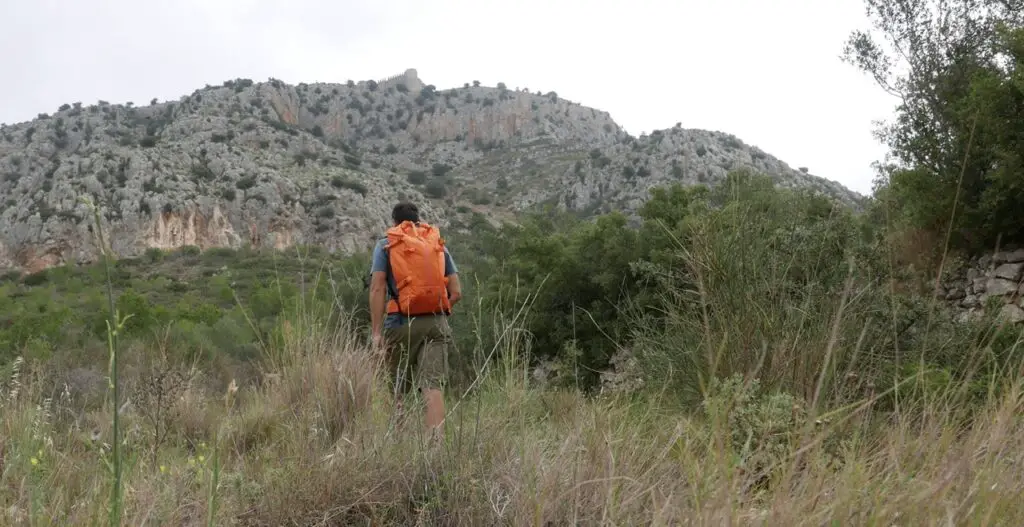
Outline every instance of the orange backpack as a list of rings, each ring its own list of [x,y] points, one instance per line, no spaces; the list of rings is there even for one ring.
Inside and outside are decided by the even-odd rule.
[[[387,248],[390,267],[397,291],[397,302],[394,298],[388,302],[388,313],[400,313],[407,316],[438,314],[449,314],[451,309],[447,289],[448,279],[445,275],[445,266],[444,243],[437,228],[425,223],[414,224],[408,220],[387,230]]]

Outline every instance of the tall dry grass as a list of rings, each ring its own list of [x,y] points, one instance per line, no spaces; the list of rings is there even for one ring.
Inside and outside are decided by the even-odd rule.
[[[324,324],[322,314],[307,313],[282,325],[279,354],[291,359],[263,373],[257,383],[209,388],[205,371],[189,371],[190,383],[174,401],[169,435],[151,458],[152,429],[139,407],[129,407],[121,417],[125,456],[123,518],[124,525],[663,525],[820,525],[828,522],[845,525],[1011,525],[1024,515],[1024,475],[1019,454],[1024,450],[1024,385],[1009,371],[979,407],[966,407],[955,386],[900,400],[895,412],[872,412],[870,398],[813,417],[798,410],[803,398],[748,391],[745,383],[721,382],[711,387],[703,410],[683,407],[654,391],[639,397],[608,395],[587,398],[574,391],[532,388],[516,331],[502,339],[469,396],[450,392],[445,442],[432,448],[422,440],[420,412],[397,421],[377,363],[353,333],[345,316],[338,325]],[[0,408],[0,499],[3,525],[92,525],[105,520],[109,482],[100,457],[110,446],[110,411],[81,412],[66,391],[52,392],[42,373],[23,364],[5,373]],[[215,480],[212,462],[216,452],[219,465]]]

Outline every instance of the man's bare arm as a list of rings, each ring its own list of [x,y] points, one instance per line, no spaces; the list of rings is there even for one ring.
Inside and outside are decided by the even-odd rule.
[[[459,280],[458,273],[453,274],[448,276],[448,284],[447,289],[448,289],[450,305],[454,307],[462,297],[461,285]]]
[[[381,337],[383,323],[386,307],[386,272],[374,272],[371,276],[371,281],[369,289],[369,307],[371,314],[371,325],[372,335],[375,339]]]

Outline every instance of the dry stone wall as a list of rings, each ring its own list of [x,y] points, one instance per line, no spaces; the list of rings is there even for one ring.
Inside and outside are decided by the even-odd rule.
[[[997,310],[1000,318],[1013,323],[1024,323],[1024,260],[1024,248],[1007,249],[971,259],[945,280],[938,294],[952,307],[959,312],[958,319],[962,321],[980,318],[986,310]]]

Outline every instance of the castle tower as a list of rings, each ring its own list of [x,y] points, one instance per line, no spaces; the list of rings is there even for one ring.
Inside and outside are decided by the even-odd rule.
[[[404,73],[404,83],[412,93],[417,93],[425,86],[418,77],[417,69],[409,68]]]

